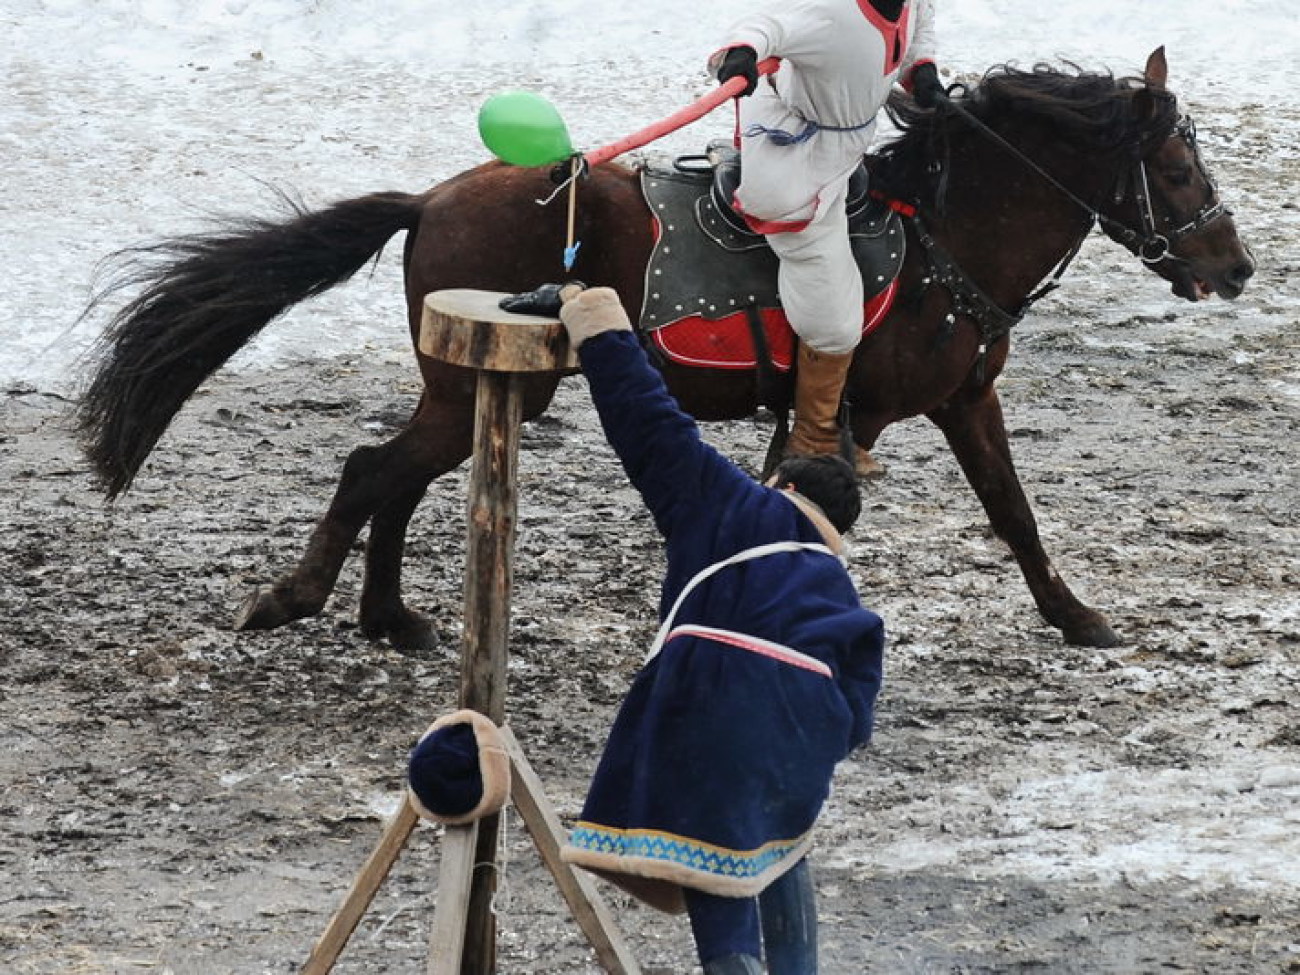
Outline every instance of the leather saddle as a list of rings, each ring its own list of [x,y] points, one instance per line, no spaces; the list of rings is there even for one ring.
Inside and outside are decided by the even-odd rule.
[[[648,333],[691,317],[717,321],[737,313],[780,312],[781,304],[777,288],[778,259],[763,235],[753,232],[730,204],[740,179],[740,152],[732,147],[713,145],[706,154],[677,157],[670,168],[645,165],[640,172],[642,192],[656,224],[656,238],[646,275],[645,296],[639,322]],[[868,193],[868,173],[860,166],[851,179],[847,203],[850,240],[863,282],[865,299],[871,299],[888,289],[901,268],[905,254],[905,236],[899,214]]]

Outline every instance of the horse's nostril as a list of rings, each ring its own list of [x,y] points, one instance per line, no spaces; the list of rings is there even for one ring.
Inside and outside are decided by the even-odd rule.
[[[1235,266],[1228,272],[1227,277],[1228,281],[1233,285],[1240,288],[1244,287],[1247,281],[1253,276],[1255,269],[1253,262],[1246,261]]]

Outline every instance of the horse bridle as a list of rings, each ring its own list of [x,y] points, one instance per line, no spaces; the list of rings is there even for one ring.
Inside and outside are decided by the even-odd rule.
[[[1093,226],[1102,225],[1122,243],[1130,247],[1148,267],[1164,261],[1187,263],[1186,259],[1172,253],[1173,244],[1231,212],[1218,197],[1217,187],[1204,164],[1196,142],[1195,126],[1190,116],[1181,115],[1172,130],[1188,144],[1199,172],[1210,190],[1207,200],[1185,224],[1162,233],[1156,222],[1147,168],[1140,146],[1135,146],[1132,164],[1118,175],[1111,199],[1117,205],[1124,201],[1131,183],[1141,223],[1141,231],[1105,214],[1076,194],[1034,161],[959,104],[947,98],[943,104],[1011,153],[1089,215],[1090,223],[1045,282],[1029,295],[1014,312],[1007,312],[991,299],[934,239],[921,219],[919,210],[910,215],[918,240],[926,254],[931,271],[924,283],[933,280],[947,288],[954,304],[940,331],[940,343],[951,335],[958,315],[973,319],[981,330],[975,369],[976,381],[982,382],[988,350],[1021,320],[1033,304],[1058,288],[1068,267],[1081,250]]]
[[[944,105],[997,143],[1038,174],[1092,218],[1084,238],[1094,225],[1100,225],[1111,231],[1120,242],[1130,247],[1148,267],[1164,261],[1187,263],[1184,259],[1172,253],[1172,246],[1184,237],[1203,228],[1218,218],[1230,215],[1232,211],[1219,199],[1217,186],[1202,159],[1196,139],[1195,124],[1189,115],[1180,115],[1171,133],[1182,138],[1190,148],[1198,170],[1209,189],[1208,197],[1197,212],[1183,225],[1163,233],[1159,230],[1153,207],[1146,161],[1137,146],[1129,169],[1120,171],[1112,197],[1116,205],[1122,203],[1128,192],[1127,186],[1131,184],[1141,223],[1141,231],[1105,214],[1072,191],[1041,166],[955,101],[947,100]],[[1073,258],[1082,244],[1082,239],[1068,257]]]
[[[1131,245],[1141,260],[1150,267],[1164,260],[1187,262],[1171,252],[1173,244],[1190,234],[1198,231],[1220,217],[1230,215],[1230,211],[1218,197],[1217,186],[1202,160],[1197,143],[1195,124],[1190,116],[1183,115],[1178,118],[1173,131],[1185,141],[1191,150],[1197,169],[1210,190],[1208,199],[1188,222],[1163,234],[1157,228],[1151,198],[1146,162],[1136,151],[1130,177],[1142,225],[1141,233],[1136,232],[1117,221],[1105,218],[1123,243]],[[1113,199],[1116,205],[1122,203],[1126,193],[1124,174],[1120,173]]]

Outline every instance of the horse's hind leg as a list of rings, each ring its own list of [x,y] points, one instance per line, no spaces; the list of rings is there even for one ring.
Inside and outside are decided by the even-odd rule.
[[[424,615],[409,609],[401,598],[401,573],[407,527],[414,512],[427,490],[427,483],[420,487],[393,498],[379,509],[372,518],[366,553],[366,568],[360,607],[360,622],[363,635],[372,640],[388,639],[395,648],[404,652],[427,652],[435,647],[435,634],[432,624]]]
[[[1081,603],[1056,572],[1041,545],[1036,522],[1013,465],[1000,403],[991,385],[966,398],[955,398],[928,416],[940,428],[982,504],[997,535],[1007,543],[1018,563],[1041,613],[1049,623],[1061,629],[1067,644],[1107,647],[1121,642],[1102,614]]]
[[[427,396],[404,434],[408,449],[407,461],[416,463],[414,476],[405,481],[402,491],[394,491],[375,512],[371,521],[366,557],[366,571],[359,616],[363,633],[371,639],[388,639],[397,649],[409,652],[426,652],[435,646],[435,631],[426,617],[405,607],[401,594],[401,573],[408,523],[432,479],[459,464],[472,453],[475,417],[468,404],[475,401],[460,388],[461,399],[456,402],[444,401],[455,390],[451,382],[435,382],[431,385],[444,390],[444,400],[436,403]],[[525,421],[540,415],[552,399],[559,381],[559,374],[536,375],[525,387],[522,406]]]
[[[362,602],[362,623],[368,635],[389,636],[401,649],[427,647],[433,638],[426,621],[403,607],[400,597],[400,562],[406,525],[432,479],[463,461],[470,454],[473,417],[468,410],[447,409],[439,416],[436,432],[425,418],[430,412],[426,399],[408,427],[383,445],[358,447],[349,456],[329,509],[313,531],[306,550],[295,569],[276,580],[269,588],[257,590],[246,599],[235,622],[236,629],[268,629],[321,612],[352,545],[367,521],[374,517],[366,589]]]
[[[255,590],[244,601],[235,619],[235,629],[270,629],[320,612],[333,589],[350,547],[377,504],[368,471],[375,465],[375,457],[389,446],[364,446],[356,449],[349,456],[329,510],[317,524],[309,539],[306,550],[293,571],[280,577],[268,588]]]

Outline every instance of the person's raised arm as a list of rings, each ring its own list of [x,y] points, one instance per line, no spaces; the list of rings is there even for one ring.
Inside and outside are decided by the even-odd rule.
[[[719,496],[723,483],[738,480],[753,483],[744,473],[702,441],[695,421],[682,411],[667,389],[659,372],[649,364],[616,293],[610,288],[594,288],[566,298],[559,315],[577,352],[606,436],[660,528],[666,533],[678,504],[694,504],[707,495]]]

